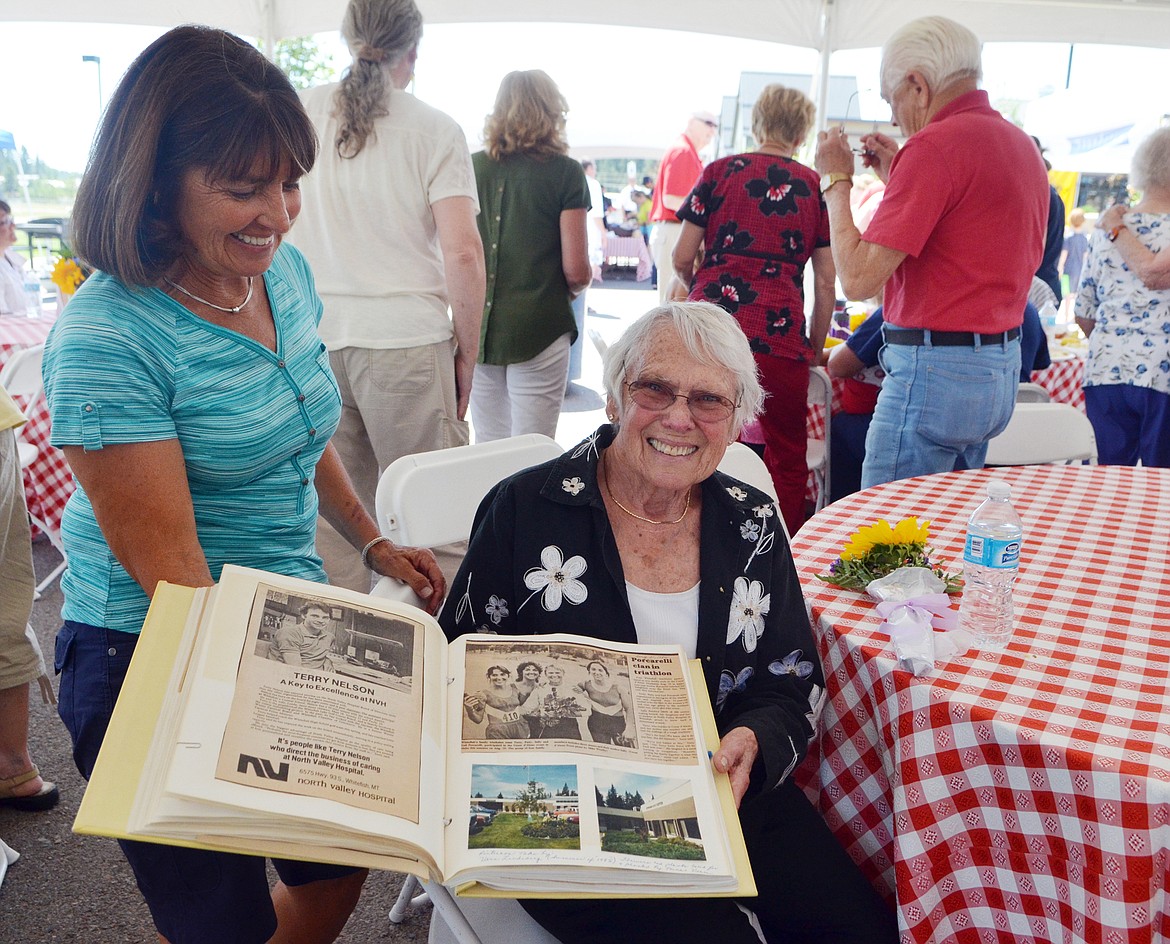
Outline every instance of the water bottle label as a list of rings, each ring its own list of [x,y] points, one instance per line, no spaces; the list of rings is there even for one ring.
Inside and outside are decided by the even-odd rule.
[[[1020,540],[1001,540],[968,533],[964,551],[964,562],[996,569],[1013,569],[1018,568],[1021,545]]]

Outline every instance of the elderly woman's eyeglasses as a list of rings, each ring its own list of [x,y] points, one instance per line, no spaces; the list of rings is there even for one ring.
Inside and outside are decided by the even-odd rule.
[[[667,409],[680,397],[686,401],[692,416],[695,420],[707,422],[725,420],[732,416],[738,404],[720,395],[704,391],[693,391],[689,394],[678,393],[672,386],[661,381],[645,380],[638,380],[625,383],[634,402],[642,408],[653,411],[662,411]]]

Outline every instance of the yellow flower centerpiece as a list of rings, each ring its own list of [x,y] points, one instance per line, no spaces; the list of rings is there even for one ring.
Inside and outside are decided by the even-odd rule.
[[[52,282],[56,285],[63,296],[72,296],[88,276],[88,272],[81,266],[68,250],[62,250],[55,263],[50,276]]]
[[[893,527],[884,519],[857,530],[842,550],[838,559],[831,565],[829,574],[817,575],[825,582],[844,589],[864,591],[869,583],[904,567],[923,567],[930,570],[946,584],[946,592],[953,593],[961,589],[962,581],[959,575],[949,574],[931,559],[932,550],[927,546],[930,521],[920,523],[916,517],[907,517]]]

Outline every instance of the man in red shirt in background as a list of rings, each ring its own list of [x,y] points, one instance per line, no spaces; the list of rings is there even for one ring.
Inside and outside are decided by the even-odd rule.
[[[862,237],[853,221],[849,198],[854,162],[848,139],[839,127],[820,133],[815,163],[829,212],[832,249],[838,277],[848,299],[871,298],[884,288],[884,379],[867,437],[861,487],[923,474],[951,471],[958,459],[972,469],[983,467],[988,441],[1006,427],[1014,407],[1020,372],[1020,328],[1029,287],[1043,253],[1049,189],[1045,167],[1031,139],[994,110],[978,84],[982,74],[980,41],[964,26],[943,17],[924,17],[901,27],[882,48],[881,90],[907,140],[900,150],[892,139],[880,133],[862,136],[863,162],[887,183],[882,202]]]
[[[684,132],[666,152],[660,164],[653,192],[649,219],[652,225],[649,247],[658,271],[658,288],[660,305],[670,299],[673,279],[672,253],[681,231],[681,224],[675,212],[683,203],[702,173],[703,164],[699,154],[713,139],[718,128],[718,121],[711,112],[697,111],[691,115]]]

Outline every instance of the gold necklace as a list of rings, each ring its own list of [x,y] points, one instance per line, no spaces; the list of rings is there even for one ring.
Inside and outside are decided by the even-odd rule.
[[[601,472],[602,480],[607,495],[617,506],[621,510],[632,518],[654,525],[672,525],[680,523],[686,517],[691,505],[691,491],[688,487],[684,509],[678,518],[668,521],[659,521],[642,516],[632,511],[622,504],[613,494],[608,484],[607,472],[603,466],[599,466]]]

